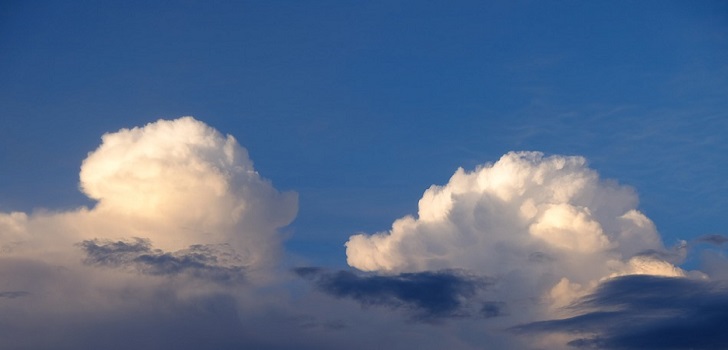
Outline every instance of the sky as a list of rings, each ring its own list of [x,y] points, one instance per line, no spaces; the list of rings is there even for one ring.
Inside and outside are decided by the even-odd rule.
[[[728,320],[728,73],[728,4],[707,1],[128,1],[4,1],[0,3],[0,343],[9,349],[137,348],[142,349],[332,349],[404,348],[441,349],[722,349],[728,346],[722,327]]]

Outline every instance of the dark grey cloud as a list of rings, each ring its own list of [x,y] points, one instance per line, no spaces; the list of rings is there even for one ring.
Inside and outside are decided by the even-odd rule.
[[[505,314],[505,303],[503,302],[487,301],[482,303],[480,310],[480,315],[486,318],[491,318],[501,316]]]
[[[223,283],[241,282],[244,277],[245,267],[236,264],[237,258],[227,245],[194,245],[186,249],[168,253],[158,249],[153,249],[149,240],[137,238],[127,241],[87,240],[79,244],[86,255],[83,262],[88,265],[131,269],[147,275],[177,275],[184,274]]]
[[[531,252],[528,257],[528,261],[534,263],[549,263],[555,261],[556,259],[549,255],[545,253],[541,252]]]
[[[728,285],[725,281],[715,282],[682,278],[674,278],[640,275],[633,275],[616,278],[602,284],[595,293],[584,298],[572,307],[582,314],[570,318],[532,323],[514,328],[518,333],[539,333],[562,332],[574,334],[576,338],[568,344],[577,348],[614,349],[728,349],[728,332],[725,332],[725,326],[728,322]]]
[[[327,294],[340,298],[352,298],[364,306],[378,305],[393,308],[405,308],[409,310],[413,319],[420,321],[433,321],[440,318],[466,316],[470,313],[463,308],[468,300],[476,296],[479,290],[491,283],[486,279],[472,276],[460,271],[448,270],[432,272],[406,273],[395,275],[373,275],[356,273],[351,271],[328,271],[318,268],[306,267],[293,270],[296,274],[313,282],[317,288]],[[483,307],[482,313],[489,317],[493,317],[500,314],[502,306],[494,303]]]
[[[728,242],[728,236],[723,235],[719,234],[708,234],[710,235],[705,235],[698,238],[697,240],[698,242],[702,242],[709,243],[717,245],[722,245]]]
[[[30,295],[30,293],[26,291],[0,291],[0,298],[14,299],[17,298],[28,296]]]
[[[350,326],[344,321],[339,319],[331,320],[326,320],[322,321],[312,315],[300,315],[291,318],[291,320],[297,324],[297,326],[306,329],[315,329],[315,328],[338,331],[339,330],[344,330]]]

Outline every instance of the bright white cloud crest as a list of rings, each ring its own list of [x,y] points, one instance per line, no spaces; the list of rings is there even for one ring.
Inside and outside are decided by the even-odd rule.
[[[96,210],[138,217],[154,222],[173,223],[180,230],[170,235],[151,237],[156,244],[178,249],[195,243],[236,243],[241,248],[254,246],[263,251],[275,236],[274,230],[291,222],[296,212],[296,196],[291,193],[281,195],[255,171],[246,151],[231,135],[225,136],[189,116],[172,121],[161,120],[141,128],[123,129],[118,132],[104,135],[102,145],[84,161],[81,172],[81,188],[90,197],[99,201]]]
[[[418,217],[405,217],[395,221],[390,231],[370,235],[360,234],[352,236],[346,244],[347,260],[351,266],[367,271],[392,272],[410,272],[448,268],[462,268],[512,281],[508,293],[518,290],[533,291],[532,297],[550,296],[557,305],[565,292],[574,293],[609,276],[637,273],[680,276],[683,271],[663,261],[636,255],[647,250],[665,250],[651,220],[637,210],[637,196],[631,188],[600,179],[597,173],[589,168],[583,157],[547,156],[537,152],[510,152],[495,163],[482,166],[471,172],[459,168],[445,186],[431,186],[419,201]]]

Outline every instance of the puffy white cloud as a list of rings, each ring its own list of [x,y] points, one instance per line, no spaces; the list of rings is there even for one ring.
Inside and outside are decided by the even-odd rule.
[[[295,193],[280,193],[256,172],[246,150],[230,135],[224,136],[212,128],[190,116],[173,120],[160,120],[142,127],[121,130],[103,135],[102,144],[83,161],[80,174],[80,189],[98,203],[93,207],[58,213],[45,212],[29,215],[22,213],[0,214],[1,247],[26,254],[30,251],[67,250],[80,240],[99,239],[117,240],[133,237],[149,239],[154,246],[166,250],[180,250],[196,244],[228,244],[239,254],[245,266],[254,267],[263,266],[278,255],[280,239],[277,229],[291,222],[297,212],[297,198]]]
[[[638,199],[633,189],[608,180],[602,180],[595,171],[589,168],[584,158],[575,156],[546,156],[538,152],[510,152],[493,164],[485,164],[472,171],[458,169],[445,186],[432,186],[421,196],[417,217],[408,216],[396,220],[388,232],[353,235],[346,244],[347,262],[359,270],[389,273],[412,272],[453,268],[466,269],[498,278],[502,281],[501,300],[525,299],[546,301],[545,310],[553,310],[566,305],[604,279],[613,276],[640,273],[674,276],[684,275],[681,269],[657,258],[640,256],[640,252],[665,250],[652,221],[637,210]]]
[[[297,199],[294,193],[280,193],[256,172],[246,150],[230,135],[224,136],[208,126],[190,117],[185,117],[171,121],[161,120],[141,128],[123,129],[118,132],[104,135],[102,145],[87,157],[81,169],[81,188],[88,196],[99,201],[96,212],[127,216],[162,228],[163,233],[144,235],[164,248],[178,248],[197,243],[235,243],[240,250],[253,245],[260,249],[276,239],[274,230],[291,222],[297,210]],[[175,232],[168,232],[171,225]]]
[[[32,213],[0,213],[0,341],[6,349],[69,349],[89,347],[152,349],[157,348],[199,348],[210,344],[214,347],[261,348],[276,341],[276,337],[255,335],[264,333],[257,324],[277,322],[286,317],[267,317],[272,305],[287,302],[284,287],[274,292],[264,289],[281,282],[276,273],[278,257],[282,249],[279,229],[292,221],[297,211],[297,194],[278,191],[256,172],[246,150],[231,136],[225,136],[191,116],[174,120],[160,120],[141,127],[126,129],[104,135],[100,146],[83,161],[80,176],[80,189],[97,203],[93,206],[64,211],[37,210]],[[128,337],[138,333],[151,334],[147,337]]]

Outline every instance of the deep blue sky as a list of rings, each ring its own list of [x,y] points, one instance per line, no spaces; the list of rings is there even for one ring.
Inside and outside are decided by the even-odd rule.
[[[234,137],[249,151],[258,171],[278,188],[300,193],[300,209],[286,249],[315,264],[345,266],[343,244],[352,233],[387,230],[393,219],[416,212],[417,200],[430,184],[444,184],[459,165],[469,170],[513,150],[536,150],[552,154],[583,154],[600,174],[637,188],[643,211],[655,222],[667,245],[707,233],[726,233],[728,196],[728,5],[722,1],[561,1],[456,2],[444,1],[317,1],[195,2],[4,1],[0,6],[0,211],[46,209],[59,210],[90,204],[77,189],[80,162],[99,145],[102,133],[189,114]]]

